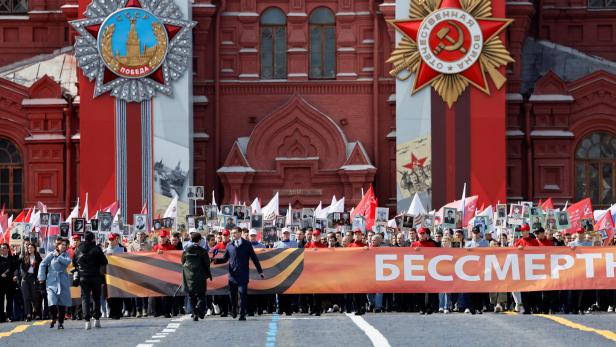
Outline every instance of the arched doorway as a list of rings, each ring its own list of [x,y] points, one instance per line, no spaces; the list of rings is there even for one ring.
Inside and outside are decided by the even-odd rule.
[[[589,134],[580,141],[575,153],[575,200],[577,201],[590,196],[594,208],[606,208],[616,201],[616,192],[614,188],[616,184],[616,137],[610,133],[604,132],[594,132]]]
[[[22,157],[17,147],[10,141],[0,137],[0,203],[4,206],[5,210],[12,211],[17,211],[22,209],[23,205],[23,197],[22,193],[23,179],[23,164]]]

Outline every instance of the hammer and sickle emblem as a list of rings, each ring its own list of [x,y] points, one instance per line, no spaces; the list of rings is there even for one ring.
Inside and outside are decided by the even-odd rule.
[[[434,51],[434,54],[437,55],[443,51],[459,51],[464,54],[467,50],[462,46],[464,42],[464,37],[462,28],[456,23],[451,21],[447,21],[449,26],[444,27],[437,32],[437,36],[439,39],[448,41],[451,45],[447,45],[442,41],[440,42]],[[452,38],[449,34],[451,30],[452,25],[457,31],[458,37],[457,41]]]

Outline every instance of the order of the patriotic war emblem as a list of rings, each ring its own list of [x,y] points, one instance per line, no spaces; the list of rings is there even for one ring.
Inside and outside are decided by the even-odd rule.
[[[502,88],[506,80],[498,68],[514,61],[498,36],[512,21],[508,19],[492,18],[491,0],[424,0],[412,2],[408,19],[389,21],[403,36],[388,60],[394,67],[390,74],[403,81],[415,74],[411,94],[431,85],[450,107],[470,84],[486,94],[490,94],[486,73],[490,76],[497,89]]]
[[[177,5],[171,0],[94,0],[88,7],[84,14],[87,19],[72,21],[71,25],[79,32],[75,45],[75,55],[78,65],[90,80],[95,80],[94,97],[110,92],[112,96],[130,102],[139,102],[152,98],[158,92],[168,95],[172,94],[171,82],[180,78],[190,64],[192,49],[190,31],[196,23],[182,19],[182,14]]]

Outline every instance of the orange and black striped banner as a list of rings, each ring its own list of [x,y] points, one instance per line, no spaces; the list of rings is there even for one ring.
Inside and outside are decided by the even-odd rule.
[[[373,249],[350,248],[324,249],[255,249],[266,277],[262,280],[250,262],[249,294],[288,293],[401,293],[494,292],[581,289],[616,289],[616,247],[579,247],[573,250],[567,247],[532,247],[521,250],[510,248],[478,248],[470,249],[448,248],[404,248],[385,247]],[[180,286],[182,282],[181,251],[168,251],[160,255],[155,252],[130,253],[108,256],[107,279],[108,297],[146,297],[184,295]],[[213,281],[207,281],[208,294],[225,294],[228,289],[228,264],[218,264],[211,266]]]

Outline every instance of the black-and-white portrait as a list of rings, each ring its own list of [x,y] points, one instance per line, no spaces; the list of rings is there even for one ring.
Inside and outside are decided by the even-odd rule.
[[[158,231],[162,229],[163,227],[163,220],[161,219],[154,219],[153,222],[153,229],[156,231]]]
[[[204,196],[204,187],[202,186],[189,186],[187,192],[187,196],[189,199],[196,200],[203,200]]]
[[[389,209],[384,207],[377,207],[376,210],[376,222],[387,222],[388,220],[389,213]]]
[[[69,223],[61,223],[59,227],[59,237],[66,238],[68,238],[69,234]]]
[[[340,215],[340,220],[339,224],[342,225],[351,225],[351,221],[350,214],[349,212],[342,212]]]
[[[457,209],[455,208],[447,208],[447,207],[443,209],[443,225],[444,223],[446,228],[455,228],[456,224],[456,215]]]
[[[568,212],[564,211],[562,211],[556,213],[557,228],[560,229],[567,229],[571,227]]]
[[[60,214],[58,213],[52,213],[50,216],[50,225],[53,226],[59,226],[60,224]]]
[[[133,217],[134,230],[138,232],[141,231],[147,231],[147,215],[145,214],[134,214]]]
[[[168,217],[163,219],[163,226],[165,229],[169,229],[173,228],[174,220],[174,218],[170,218]]]
[[[292,224],[295,225],[301,225],[302,219],[302,211],[300,210],[292,210]]]
[[[217,206],[211,205],[204,205],[203,208],[204,214],[207,220],[209,221],[213,221],[217,219],[218,217],[218,211]]]
[[[503,220],[506,219],[507,213],[507,206],[504,204],[500,204],[496,206],[497,214],[497,218],[495,219],[499,219]]]
[[[286,218],[285,216],[284,216],[277,216],[275,220],[275,222],[274,227],[277,229],[282,229],[284,226],[285,228]]]
[[[234,212],[234,210],[232,205],[222,205],[221,210],[221,214],[225,216],[232,216]]]
[[[74,218],[71,220],[72,224],[72,233],[74,234],[81,235],[85,233],[85,226],[86,222],[84,218]]]
[[[206,229],[206,218],[203,216],[199,216],[194,218],[195,228],[196,229],[199,231],[205,231]]]
[[[24,238],[30,237],[33,231],[33,225],[29,223],[24,223],[24,233],[23,231]]]
[[[587,231],[594,231],[594,221],[591,219],[581,219],[580,223],[582,228],[583,228]]]
[[[251,224],[250,222],[251,228],[258,229],[262,229],[263,227],[263,215],[261,214],[255,214],[251,216]]]
[[[110,212],[99,212],[98,216],[99,222],[99,230],[103,232],[109,232],[111,231],[113,219]]]
[[[40,225],[43,226],[49,226],[49,222],[50,214],[48,213],[41,213],[40,216]]]
[[[406,214],[402,216],[402,227],[405,228],[412,228],[413,226],[414,219],[412,215]]]
[[[93,219],[91,220],[90,221],[90,231],[98,231],[99,229],[99,220],[97,219]]]
[[[235,216],[236,217],[238,221],[242,221],[246,220],[246,212],[244,206],[238,205],[234,205],[233,208],[233,216]]]
[[[189,215],[187,215],[186,218],[186,223],[188,228],[194,228],[195,226],[195,216]]]

